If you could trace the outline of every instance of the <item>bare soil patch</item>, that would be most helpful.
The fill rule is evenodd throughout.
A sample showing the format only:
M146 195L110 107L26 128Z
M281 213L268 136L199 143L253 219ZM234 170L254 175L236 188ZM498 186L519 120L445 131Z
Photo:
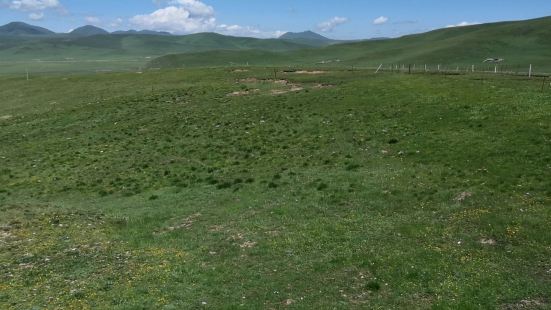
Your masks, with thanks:
M259 89L252 89L254 90L238 91L237 91L227 94L227 96L232 97L246 96L251 94L256 93L260 91Z

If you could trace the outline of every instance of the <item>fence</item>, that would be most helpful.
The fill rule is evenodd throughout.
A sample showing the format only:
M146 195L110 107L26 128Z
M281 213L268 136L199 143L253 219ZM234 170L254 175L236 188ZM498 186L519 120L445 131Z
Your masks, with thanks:
M481 74L492 74L513 75L530 77L547 77L551 76L551 73L545 72L543 70L537 71L535 66L531 65L484 64L472 65L431 65L425 64L421 65L417 64L379 64L381 65L365 68L376 70L376 73L386 72L415 74L416 73L429 73L452 74L473 74L477 73Z

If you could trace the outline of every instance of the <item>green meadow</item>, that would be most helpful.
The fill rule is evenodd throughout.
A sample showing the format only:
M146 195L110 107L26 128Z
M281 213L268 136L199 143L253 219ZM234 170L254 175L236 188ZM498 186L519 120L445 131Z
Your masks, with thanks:
M375 74L373 70L316 70L292 72L255 67L243 69L172 69L135 73L67 74L0 77L0 309L374 309L549 309L551 300L551 87L543 79L495 75Z

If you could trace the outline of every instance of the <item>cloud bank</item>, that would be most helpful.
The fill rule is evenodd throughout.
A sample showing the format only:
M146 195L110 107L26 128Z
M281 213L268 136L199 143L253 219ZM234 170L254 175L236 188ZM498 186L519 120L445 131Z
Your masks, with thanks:
M317 27L319 31L326 32L330 32L334 30L337 26L344 24L348 22L348 18L336 16L332 18L319 24L318 25Z

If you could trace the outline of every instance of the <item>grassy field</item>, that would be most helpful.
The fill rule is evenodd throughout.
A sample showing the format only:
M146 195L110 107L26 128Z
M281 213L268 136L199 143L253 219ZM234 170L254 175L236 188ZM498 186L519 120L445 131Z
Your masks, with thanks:
M65 76L40 76L27 81L21 77L0 77L0 268L0 309L64 308L157 309L281 308L304 309L394 308L411 309L548 309L551 303L551 89L539 79L468 75L458 76L436 75L375 74L365 71L343 71L284 73L262 68L242 70L203 69Z

